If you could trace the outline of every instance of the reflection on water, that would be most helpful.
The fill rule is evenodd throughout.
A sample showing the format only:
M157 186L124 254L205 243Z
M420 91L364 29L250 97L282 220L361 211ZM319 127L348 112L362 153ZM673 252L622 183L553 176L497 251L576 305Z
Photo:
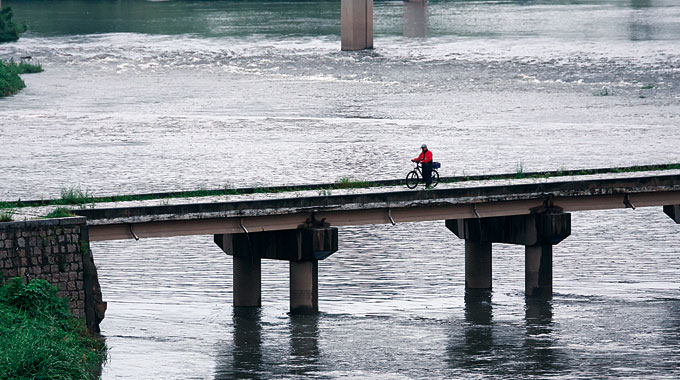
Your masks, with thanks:
M492 292L488 290L467 289L465 293L465 320L466 324L465 335L465 353L470 360L465 363L473 367L485 362L493 360L493 350L494 346L493 331L493 310L491 297Z
M652 16L650 16L646 10L652 6L652 0L631 0L631 8L639 10L630 14L629 31L631 41L649 41L654 39L654 24L657 20Z
M505 321L501 318L494 318L494 304L491 291L467 289L465 293L464 321L462 331L458 331L454 325L450 334L447 360L453 369L465 368L471 371L482 370L494 376L522 376L522 374L554 374L564 367L555 345L555 332L553 328L553 313L551 301L526 298L523 327Z
M313 315L290 315L290 352L289 357L290 375L297 376L302 376L314 371L319 371L319 362L320 352L318 340L319 340L319 329L318 324L319 320L319 316Z
M525 371L530 371L537 374L552 372L560 367L558 359L555 351L553 339L554 335L553 328L553 315L552 304L550 300L530 298L526 298L525 315L526 334L523 346L526 359L526 366Z
M464 321L452 323L447 350L447 361L452 369L463 368L473 371L477 369L491 365L496 360L502 360L495 351L494 331L492 299L492 290L465 289Z
M287 319L278 320L276 324L264 320L262 316L262 309L251 307L233 307L233 339L231 344L227 343L222 344L216 362L214 380L237 379L268 379L275 375L287 378L295 378L324 370L320 367L319 360L321 354L319 346L319 315L291 315ZM270 342L266 337L268 333L270 337L274 329L277 335ZM281 339L286 334L288 339Z
M427 9L427 0L405 0L404 3L403 26L403 35L406 37L427 37L427 30L428 32L426 11Z
M648 8L652 7L652 0L631 0L631 8L636 9L644 8Z
M260 308L250 307L233 307L233 332L232 361L217 364L215 380L238 379L260 379L259 375L262 371L263 356L262 351L261 321Z

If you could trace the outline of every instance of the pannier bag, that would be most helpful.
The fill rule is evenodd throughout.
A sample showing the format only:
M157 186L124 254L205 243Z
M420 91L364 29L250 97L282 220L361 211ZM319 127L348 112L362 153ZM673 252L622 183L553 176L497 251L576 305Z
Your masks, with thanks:
M441 166L442 165L438 162L433 162L433 168L435 169L439 169Z

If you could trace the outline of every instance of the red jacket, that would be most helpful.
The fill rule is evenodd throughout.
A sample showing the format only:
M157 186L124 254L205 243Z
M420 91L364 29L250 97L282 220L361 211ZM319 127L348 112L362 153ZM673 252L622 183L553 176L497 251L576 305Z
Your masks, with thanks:
M415 162L428 163L432 162L433 156L431 151L428 150L423 153L422 151L421 153L418 157L414 159Z

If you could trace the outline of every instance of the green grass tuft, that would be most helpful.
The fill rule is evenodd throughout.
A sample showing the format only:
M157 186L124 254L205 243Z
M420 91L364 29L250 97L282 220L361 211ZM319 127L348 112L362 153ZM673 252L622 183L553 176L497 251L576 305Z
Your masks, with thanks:
M525 174L524 170L523 161L520 160L516 165L516 173L515 177L521 179L521 178L525 178Z
M13 220L13 217L16 212L16 210L12 209L4 209L4 210L0 212L0 222L9 222Z
M92 203L93 201L91 194L89 194L87 190L83 192L80 188L71 187L69 188L61 188L61 195L60 204L73 205L84 205L88 203Z
M334 183L334 188L338 189L342 189L361 188L369 187L369 183L365 181L356 180L348 177L344 177Z
M45 218L59 218L72 217L76 216L76 215L72 213L70 209L59 207L54 210L46 215Z
M18 73L19 74L26 74L39 73L44 71L41 64L37 63L38 64L33 64L25 62L14 63L11 59L10 61L10 65L13 65Z
M44 280L34 279L27 284L20 278L13 278L7 284L0 287L0 380L11 379L79 379L87 380L95 378L94 374L105 358L105 347L103 343L90 336L82 320L78 320L69 313L67 300L57 297L57 289Z
M82 255L87 255L89 252L89 243L85 242L86 241L81 241L80 244L80 251Z

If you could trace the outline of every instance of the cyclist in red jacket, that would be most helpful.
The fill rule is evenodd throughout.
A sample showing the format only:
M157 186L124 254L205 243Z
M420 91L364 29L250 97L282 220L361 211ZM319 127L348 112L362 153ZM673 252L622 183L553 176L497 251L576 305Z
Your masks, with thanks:
M430 188L432 181L431 176L433 168L433 155L431 151L429 151L426 144L422 144L421 148L422 150L421 154L416 158L411 161L421 163L422 168L422 172L426 186L426 188Z

